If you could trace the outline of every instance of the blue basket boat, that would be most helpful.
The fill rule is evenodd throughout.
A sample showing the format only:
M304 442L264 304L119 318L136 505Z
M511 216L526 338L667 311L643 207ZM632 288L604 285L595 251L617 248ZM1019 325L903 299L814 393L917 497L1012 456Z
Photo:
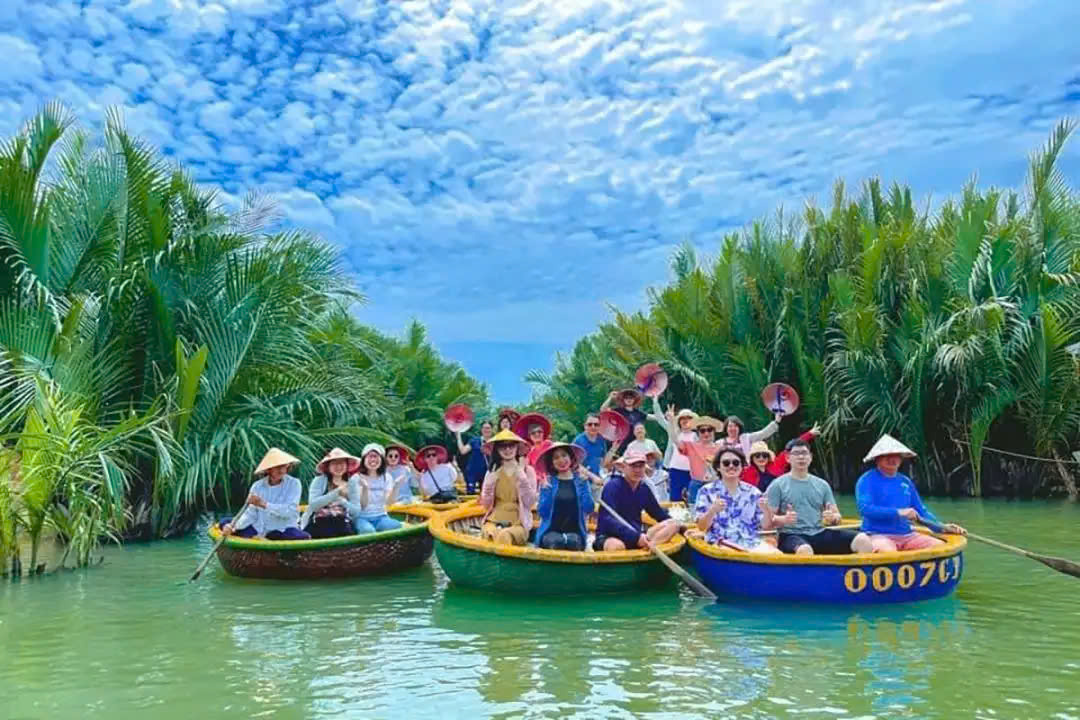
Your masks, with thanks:
M708 587L721 597L740 597L766 600L839 604L870 604L912 602L943 597L951 593L962 578L964 567L963 554L967 539L957 535L940 536L946 544L931 549L890 553L810 556L751 554L707 543L700 534L692 533L687 540L694 569Z

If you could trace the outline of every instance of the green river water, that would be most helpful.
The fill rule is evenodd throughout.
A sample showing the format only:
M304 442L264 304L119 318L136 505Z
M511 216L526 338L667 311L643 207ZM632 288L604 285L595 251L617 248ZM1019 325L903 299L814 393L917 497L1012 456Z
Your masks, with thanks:
M451 587L433 560L417 570L389 578L318 583L250 581L226 577L215 561L195 585L183 582L211 545L204 534L185 540L108 549L103 567L16 583L0 582L0 719L87 718L170 720L174 718L646 718L1080 718L1080 582L1026 560L971 542L961 587L951 598L912 605L864 609L790 605L706 604L676 587L632 596L534 600L482 594ZM1063 504L937 501L936 512L989 536L1080 560L1080 508Z

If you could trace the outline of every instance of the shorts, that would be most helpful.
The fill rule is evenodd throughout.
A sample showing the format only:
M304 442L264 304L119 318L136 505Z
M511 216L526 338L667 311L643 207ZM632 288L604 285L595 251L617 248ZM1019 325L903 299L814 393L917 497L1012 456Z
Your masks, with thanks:
M805 544L810 546L817 555L839 555L852 553L851 544L858 533L852 530L831 529L827 528L812 534L780 533L778 546L785 553L794 554L799 546Z

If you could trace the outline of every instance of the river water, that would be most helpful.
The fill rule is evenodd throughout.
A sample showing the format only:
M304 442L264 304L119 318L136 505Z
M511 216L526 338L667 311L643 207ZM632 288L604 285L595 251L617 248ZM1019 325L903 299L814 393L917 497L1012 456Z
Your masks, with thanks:
M203 535L186 540L108 549L103 567L16 583L0 583L0 718L11 718L284 718L751 718L1080 718L1080 582L1029 561L971 542L962 583L953 598L910 605L867 609L789 605L707 604L674 587L632 596L529 600L471 592L449 586L436 563L390 578L320 583L249 581L226 577L215 561L195 585L184 581L211 545ZM991 537L1080 560L1080 508L1060 503L933 502L938 513Z

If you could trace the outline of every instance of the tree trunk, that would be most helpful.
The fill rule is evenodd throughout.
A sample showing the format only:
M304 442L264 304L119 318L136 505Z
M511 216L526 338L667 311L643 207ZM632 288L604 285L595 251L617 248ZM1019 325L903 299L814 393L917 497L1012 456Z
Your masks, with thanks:
M1054 453L1055 462L1058 472L1062 479L1067 495L1067 499L1071 502L1077 502L1080 497L1075 477L1070 473L1066 467L1065 462L1055 450Z

